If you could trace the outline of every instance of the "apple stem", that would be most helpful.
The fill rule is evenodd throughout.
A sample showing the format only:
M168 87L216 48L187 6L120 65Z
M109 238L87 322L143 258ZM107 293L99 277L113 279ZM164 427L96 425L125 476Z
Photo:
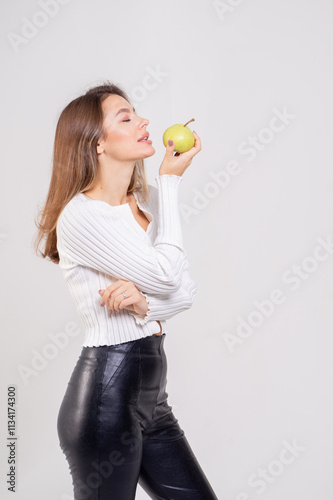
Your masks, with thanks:
M185 124L184 127L188 125L190 122L195 121L195 119L193 118Z

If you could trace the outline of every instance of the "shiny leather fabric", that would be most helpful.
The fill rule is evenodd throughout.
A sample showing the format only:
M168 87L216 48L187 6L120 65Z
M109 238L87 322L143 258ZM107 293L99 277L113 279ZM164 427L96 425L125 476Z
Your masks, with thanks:
M67 459L72 477L75 500L134 500L138 482L153 500L218 500L197 460L167 401L166 383L167 363L164 347L165 334L154 335L117 345L93 347L84 347L73 371L59 411L57 424L60 445Z

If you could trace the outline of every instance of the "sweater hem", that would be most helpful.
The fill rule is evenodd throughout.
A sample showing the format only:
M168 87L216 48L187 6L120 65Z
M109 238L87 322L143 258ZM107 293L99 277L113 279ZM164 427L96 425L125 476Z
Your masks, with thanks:
M118 342L114 342L110 344L106 343L97 344L93 343L85 342L82 344L81 343L81 347L109 347L113 345L119 345L124 343L133 342L140 339L155 335L155 334L149 332L145 335L141 335L136 338L127 340L123 340ZM167 331L166 331L161 334L161 336L166 335Z

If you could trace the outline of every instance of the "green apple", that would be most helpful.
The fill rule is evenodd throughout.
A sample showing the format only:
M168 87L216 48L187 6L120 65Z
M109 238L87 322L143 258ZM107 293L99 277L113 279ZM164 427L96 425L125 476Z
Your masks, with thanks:
M180 124L176 124L166 129L163 135L163 143L166 148L169 139L173 140L175 145L175 151L179 153L183 153L189 150L193 147L195 143L195 139L193 134L191 130L187 126L187 124L195 120L194 118L185 124L186 125Z

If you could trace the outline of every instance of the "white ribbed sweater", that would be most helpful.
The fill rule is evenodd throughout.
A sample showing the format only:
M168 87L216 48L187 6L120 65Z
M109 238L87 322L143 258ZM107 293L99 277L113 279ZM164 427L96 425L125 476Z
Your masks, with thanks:
M103 201L90 199L82 193L75 196L67 204L61 213L57 225L57 244L60 260L59 265L62 270L85 327L85 338L82 346L89 347L118 344L148 336L161 331L157 319L161 322L163 333L167 333L166 320L191 307L197 290L196 284L190 277L188 260L183 246L181 225L178 204L178 192L182 176L165 174L156 176L157 187L149 185L150 199L143 204L140 191L133 191L138 206L150 221L146 232L135 219L129 203L113 206ZM102 307L99 289L104 289L118 279L131 280L149 302L149 308L145 316L123 309L110 315L107 306Z

